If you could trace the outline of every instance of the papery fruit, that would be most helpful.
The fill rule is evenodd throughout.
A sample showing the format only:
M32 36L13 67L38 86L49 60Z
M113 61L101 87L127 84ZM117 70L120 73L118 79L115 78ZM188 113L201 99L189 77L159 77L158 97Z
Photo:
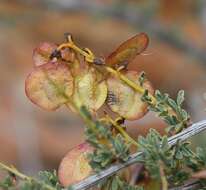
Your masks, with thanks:
M141 33L136 35L124 42L113 52L108 56L105 63L111 66L125 64L129 64L136 56L137 55L141 53L147 48L149 41L149 40L148 36L144 33Z
M96 112L104 103L106 101L107 93L107 86L105 81L102 81L102 75L93 68L89 68L88 70L85 70L77 76L76 75L75 82L75 89L72 98L75 104L79 107L84 105L88 110L92 113ZM73 110L71 106L70 108Z
M49 63L35 68L27 77L25 83L25 90L28 97L33 103L39 106L44 109L49 110L54 110L58 108L58 107L67 102L68 102L68 97L72 95L73 91L73 78L67 64L62 62L57 62L53 63Z
M139 93L135 91L130 87L119 79L114 77L111 77L107 79L108 92L107 103L112 111L129 120L133 120L138 119L144 116L147 112L147 104L141 101L142 94ZM134 82L140 85L139 82L139 73L135 71L127 71L124 75ZM151 84L147 79L143 84L143 88L146 89L152 94L154 93Z
M33 52L33 61L35 66L39 66L47 63L50 61L50 57L53 52L57 47L58 46L54 43L47 42L43 42L38 45L39 46L35 48Z
M61 162L58 171L58 175L60 183L65 187L66 187L74 183L76 183L82 180L91 174L92 170L92 169L89 164L87 157L87 154L92 152L93 150L91 146L87 143L83 143L74 148L66 154L66 155Z

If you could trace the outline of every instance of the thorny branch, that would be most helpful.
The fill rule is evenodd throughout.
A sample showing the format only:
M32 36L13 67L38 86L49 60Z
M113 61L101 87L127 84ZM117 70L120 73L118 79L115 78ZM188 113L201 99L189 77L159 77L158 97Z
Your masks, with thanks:
M87 189L91 187L107 177L111 176L120 170L129 166L137 162L138 156L139 158L142 154L142 152L138 152L136 153L131 155L129 160L127 161L128 162L115 164L108 168L102 171L97 174L95 174L76 184L71 187L72 190L80 190ZM206 120L202 120L202 121L195 123L183 131L169 138L169 144L172 145L173 145L180 141L183 141L191 137L200 133L205 130L206 130ZM177 189L173 189L171 190L175 190Z

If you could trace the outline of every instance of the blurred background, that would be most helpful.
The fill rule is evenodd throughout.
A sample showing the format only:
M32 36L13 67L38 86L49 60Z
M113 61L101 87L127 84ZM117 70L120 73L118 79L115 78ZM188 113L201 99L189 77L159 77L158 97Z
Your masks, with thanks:
M94 51L97 56L106 56L123 41L135 34L141 32L146 32L150 38L150 45L143 55L138 55L129 68L140 71L144 70L156 89L169 93L172 97L176 97L177 91L183 88L186 92L186 100L185 107L191 115L194 122L205 118L206 98L206 13L206 0L200 0L126 0L8 0L0 0L0 160L18 167L22 171L32 175L43 169L56 169L62 157L74 146L84 141L83 132L83 124L79 117L64 107L54 112L47 112L32 104L25 95L24 88L24 81L26 76L32 69L32 50L41 42L48 41L59 43L63 41L64 32L70 32L81 47L87 47ZM149 128L154 127L163 133L165 125L150 112L145 118L134 122L128 122L129 130L134 137L140 134L146 134ZM194 142L204 144L204 133L200 138L196 138Z

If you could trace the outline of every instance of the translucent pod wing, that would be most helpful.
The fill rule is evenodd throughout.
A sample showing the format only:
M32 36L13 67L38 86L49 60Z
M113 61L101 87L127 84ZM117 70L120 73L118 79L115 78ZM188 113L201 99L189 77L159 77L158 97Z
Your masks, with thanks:
M136 35L124 42L113 52L108 56L105 63L111 66L116 65L127 64L131 61L136 57L136 55L140 54L147 48L149 41L147 34L143 33L141 33Z
M112 111L129 120L136 120L144 116L147 112L147 104L141 101L142 94L139 93L135 91L117 78L113 77L111 77L107 79L108 92L107 103L107 104L110 108ZM131 80L138 84L139 84L138 77L139 79L139 73L135 71L127 71L125 75ZM143 85L143 88L147 89L152 95L154 91L149 81L145 81Z
M91 113L95 113L104 103L106 99L107 95L107 86L105 81L101 81L102 79L102 74L96 71L92 68L90 68L86 71L82 71L79 75L75 77L75 88L74 93L72 97L72 99L77 106L79 107L84 105ZM74 109L70 104L68 104L73 112Z

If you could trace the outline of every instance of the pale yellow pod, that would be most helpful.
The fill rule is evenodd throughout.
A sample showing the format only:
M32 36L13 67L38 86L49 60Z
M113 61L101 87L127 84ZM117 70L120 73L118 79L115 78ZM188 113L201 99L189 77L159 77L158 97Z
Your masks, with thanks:
M105 103L107 95L107 86L105 81L101 81L102 79L102 75L97 71L93 68L89 68L88 70L85 70L77 76L75 78L75 89L72 98L75 104L79 107L84 105L91 113L97 112L96 111ZM72 107L73 106L70 106L71 110L73 110Z

